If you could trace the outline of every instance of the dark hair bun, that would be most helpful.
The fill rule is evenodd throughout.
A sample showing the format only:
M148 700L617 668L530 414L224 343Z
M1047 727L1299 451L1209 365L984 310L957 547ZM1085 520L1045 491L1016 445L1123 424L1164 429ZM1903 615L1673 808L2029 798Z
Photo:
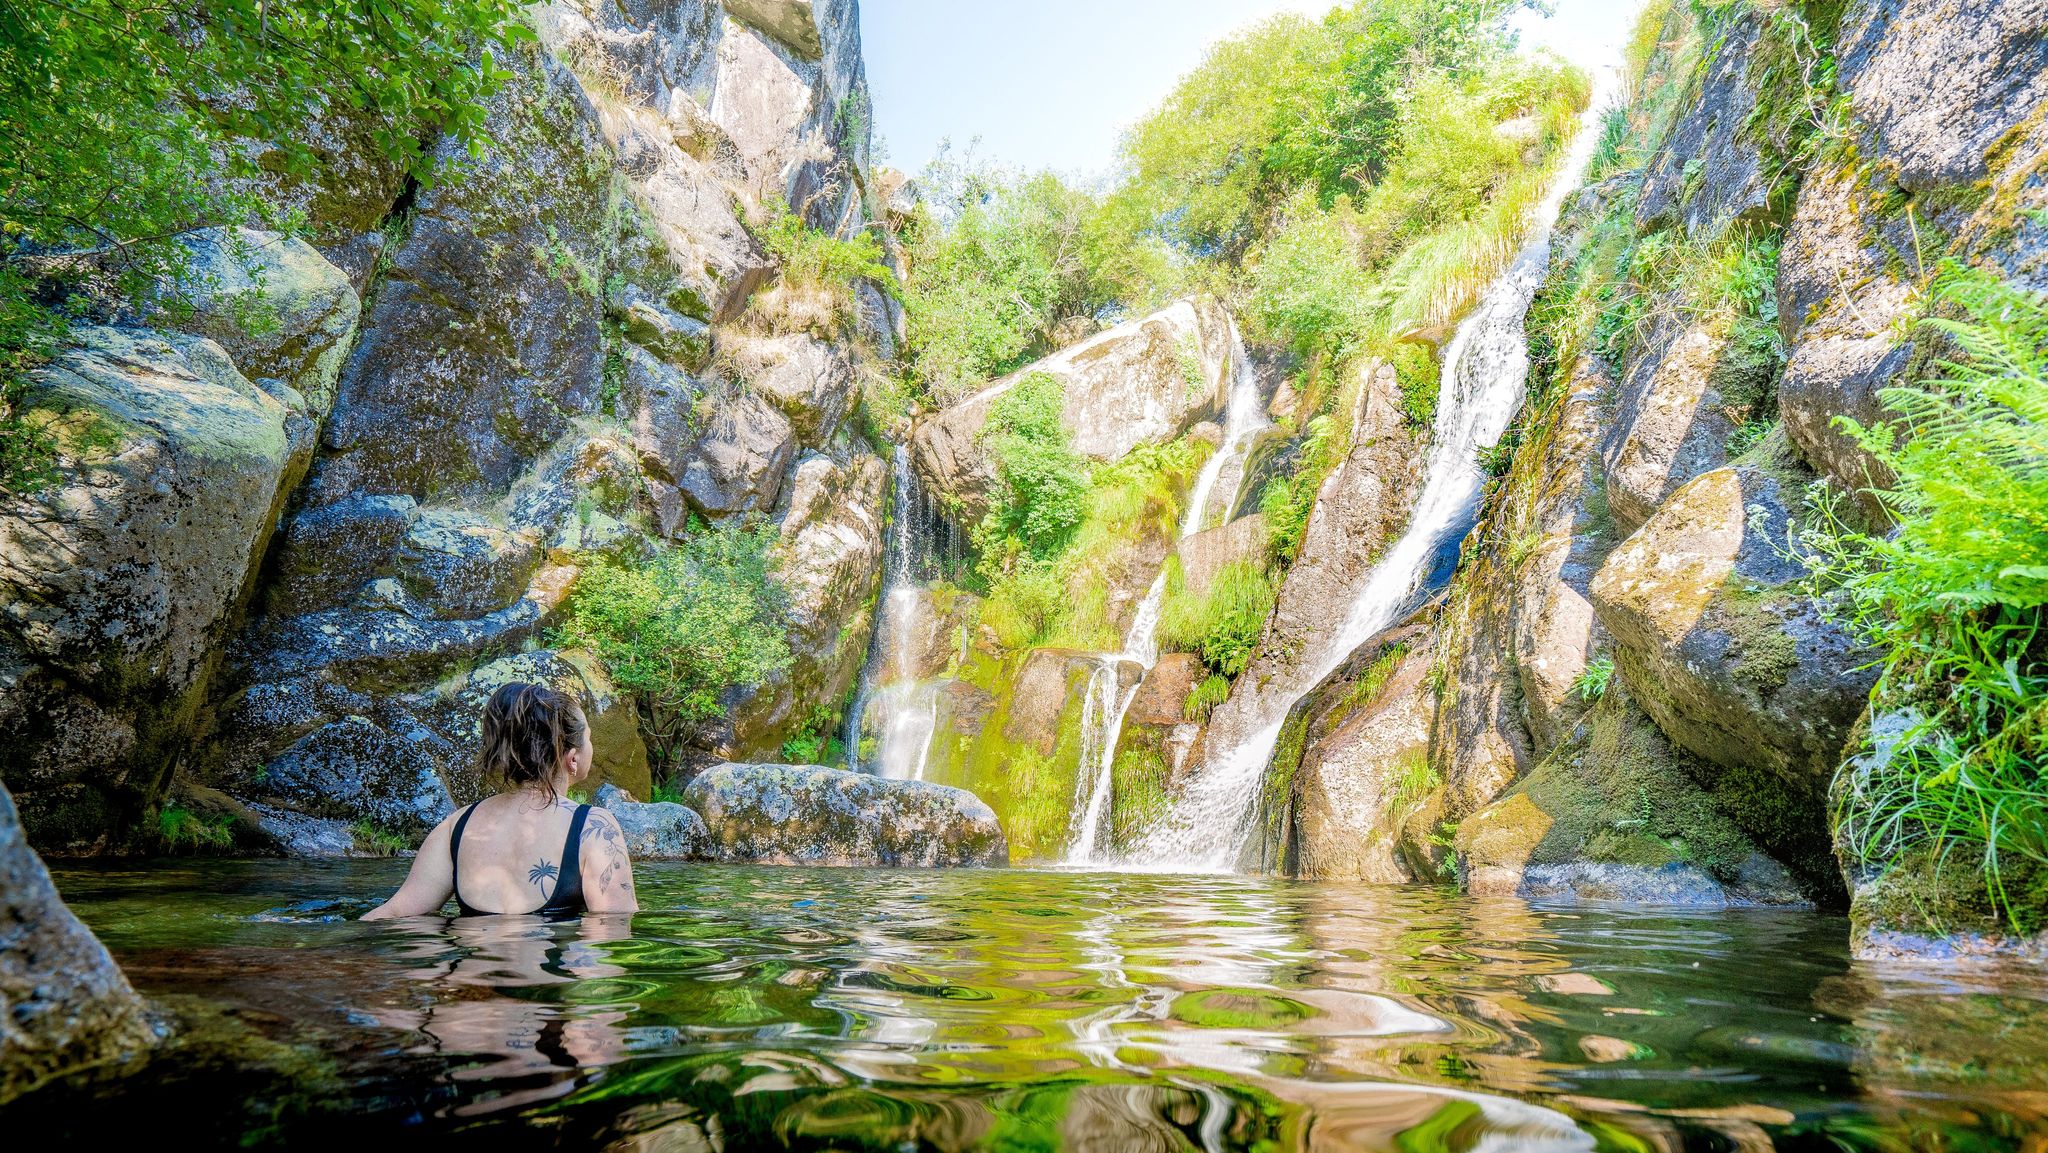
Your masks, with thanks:
M581 744L587 727L580 705L572 696L543 684L510 681L494 691L485 706L482 721L481 767L486 778L514 787L539 782L550 800L555 799L553 782L557 766Z

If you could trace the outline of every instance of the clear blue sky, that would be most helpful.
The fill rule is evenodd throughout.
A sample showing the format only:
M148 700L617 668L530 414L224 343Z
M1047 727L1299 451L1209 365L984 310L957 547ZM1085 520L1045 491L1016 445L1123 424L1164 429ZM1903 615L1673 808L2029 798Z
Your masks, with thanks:
M1155 105L1180 77L1198 64L1209 44L1250 23L1285 10L1319 17L1331 0L861 0L863 46L874 102L874 123L889 164L915 174L947 137L961 150L978 135L981 155L1018 169L1050 167L1071 175L1092 176L1110 166L1120 130ZM1547 20L1525 11L1516 20L1525 44L1543 44L1585 65L1615 60L1641 0L1557 0L1557 14Z

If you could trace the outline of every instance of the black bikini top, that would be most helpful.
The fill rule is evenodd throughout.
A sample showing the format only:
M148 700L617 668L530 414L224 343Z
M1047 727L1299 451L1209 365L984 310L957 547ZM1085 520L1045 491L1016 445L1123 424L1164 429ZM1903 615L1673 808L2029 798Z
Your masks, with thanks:
M577 806L570 823L554 890L546 902L530 914L551 917L578 916L586 910L581 888L579 847L582 832L590 806L586 804ZM475 807L474 803L464 810L455 825L451 840L451 859L453 888L460 916L500 915L469 905L461 896L459 886L459 849L465 826Z

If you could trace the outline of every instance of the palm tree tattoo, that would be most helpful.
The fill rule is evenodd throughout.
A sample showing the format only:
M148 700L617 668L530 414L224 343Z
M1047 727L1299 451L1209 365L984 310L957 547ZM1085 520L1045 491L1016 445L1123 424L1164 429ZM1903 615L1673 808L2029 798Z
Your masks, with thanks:
M553 889L559 877L559 867L543 858L529 872L529 883L541 889L543 897L551 897Z

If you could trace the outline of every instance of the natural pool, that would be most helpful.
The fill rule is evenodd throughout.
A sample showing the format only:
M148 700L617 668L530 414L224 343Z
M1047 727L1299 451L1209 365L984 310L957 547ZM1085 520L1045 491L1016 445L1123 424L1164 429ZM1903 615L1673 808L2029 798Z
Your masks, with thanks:
M639 868L643 914L554 925L518 918L363 924L347 920L397 884L405 863L173 862L136 867L59 867L58 886L142 988L182 1022L174 1046L143 1068L73 1079L8 1106L9 1131L102 1140L327 1147L366 1140L436 1148L1002 1150L2041 1149L2048 1140L2048 980L2035 973L1852 963L1843 919L1814 913L1557 908L1421 888L1366 888L1256 878L1030 871L817 870L660 865Z

